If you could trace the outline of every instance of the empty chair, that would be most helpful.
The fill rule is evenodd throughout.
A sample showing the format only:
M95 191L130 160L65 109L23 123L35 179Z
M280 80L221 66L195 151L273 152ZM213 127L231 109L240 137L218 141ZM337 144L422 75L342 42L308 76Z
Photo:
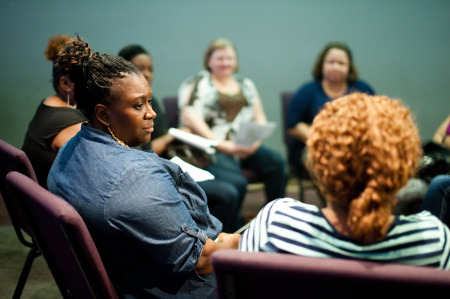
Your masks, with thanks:
M270 253L255 253L232 250L221 250L213 253L211 259L216 277L218 299L231 298L372 298L416 298L420 296L433 297L439 294L449 294L450 288L450 272L432 268L394 264L382 264L364 261L306 257L288 254Z
M23 267L14 293L13 298L19 298L21 295L33 263L34 259L41 254L40 253L39 249L33 238L31 236L31 232L28 221L23 212L18 205L14 197L7 188L6 183L6 175L12 171L17 171L27 176L36 182L37 182L37 178L29 160L23 151L0 139L0 191L15 231L20 242L25 246L30 248L28 255Z
M33 235L42 252L64 298L119 298L105 269L96 247L88 230L82 218L71 205L42 187L36 182L17 172L10 172L6 179L8 186L22 205L30 221Z

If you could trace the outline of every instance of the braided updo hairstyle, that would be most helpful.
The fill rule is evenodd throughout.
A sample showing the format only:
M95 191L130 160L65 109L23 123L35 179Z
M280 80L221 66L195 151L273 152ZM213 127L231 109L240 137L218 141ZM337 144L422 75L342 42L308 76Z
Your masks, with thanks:
M372 96L360 93L354 93L325 104L324 108L316 117L313 122L307 144L309 149L308 158L311 170L327 193L327 200L349 209L347 223L353 238L367 244L371 244L382 240L388 231L387 223L396 202L394 195L414 174L421 155L421 145L417 129L408 109L403 106L399 100L393 100L383 96Z
M58 54L66 43L73 40L73 38L67 35L59 34L60 35L55 35L50 38L47 45L46 49L44 52L46 59L53 62L52 77L52 82L54 90L58 93L59 81L61 76L68 74L63 72L55 65L58 55Z
M70 79L75 85L74 90L77 106L86 116L90 121L94 115L94 107L98 104L110 105L115 99L111 93L111 86L114 79L123 78L130 74L140 74L140 71L133 65L121 57L108 54L102 54L92 51L88 43L77 37L73 42L67 43L58 55L57 66L63 72L68 74Z
M57 58L58 53L60 52L62 48L65 43L70 41L74 39L70 36L63 34L59 34L51 37L50 38L47 45L46 49L44 52L46 59L50 61L55 62Z

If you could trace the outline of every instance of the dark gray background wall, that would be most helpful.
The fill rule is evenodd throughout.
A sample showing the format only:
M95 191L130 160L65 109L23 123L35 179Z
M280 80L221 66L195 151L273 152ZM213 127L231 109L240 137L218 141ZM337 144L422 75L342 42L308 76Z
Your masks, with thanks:
M53 92L51 85L51 63L45 60L43 52L50 36L60 33L72 35L78 33L89 42L95 51L115 54L128 43L140 43L152 53L155 65L155 78L152 88L157 99L176 94L181 81L201 68L204 50L212 39L221 36L230 38L237 46L241 73L254 81L259 90L268 118L279 123L277 132L265 143L284 154L281 130L280 92L294 91L303 83L311 79L312 64L321 48L330 40L346 41L353 50L360 77L370 83L377 93L402 99L416 115L423 141L429 140L438 126L449 113L450 71L450 1L444 0L344 0L340 1L326 0L248 0L211 1L207 0L177 1L173 0L123 0L97 1L93 0L69 1L0 0L0 138L20 148L29 121L41 100Z

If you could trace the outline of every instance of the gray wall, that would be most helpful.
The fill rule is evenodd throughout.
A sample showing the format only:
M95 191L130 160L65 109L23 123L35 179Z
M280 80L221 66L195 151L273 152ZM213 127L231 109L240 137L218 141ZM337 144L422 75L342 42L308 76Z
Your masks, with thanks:
M43 52L50 36L60 33L73 34L78 33L89 42L95 51L115 54L128 43L140 43L151 52L155 62L155 78L152 88L157 98L175 94L181 81L201 68L204 50L210 41L219 36L229 37L237 45L241 73L254 81L259 90L268 118L279 123L278 131L265 143L285 155L281 132L280 92L295 90L303 83L311 79L311 68L318 52L329 40L345 41L351 46L361 78L370 83L377 93L400 98L415 112L423 141L429 140L438 126L449 113L450 71L449 47L450 43L450 0L383 0L361 1L356 0L336 1L279 0L181 1L170 0L162 1L151 0L69 1L0 0L0 57L2 70L0 74L0 138L20 148L29 121L41 100L53 92L51 85L51 64L44 59Z

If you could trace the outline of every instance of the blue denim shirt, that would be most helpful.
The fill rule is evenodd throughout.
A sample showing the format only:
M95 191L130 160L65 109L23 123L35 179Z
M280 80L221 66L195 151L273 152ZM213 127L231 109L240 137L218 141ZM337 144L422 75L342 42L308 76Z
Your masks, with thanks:
M215 239L223 227L220 221L209 213L206 197L203 191L188 174L183 172L177 165L167 160L159 158L155 153L142 151L120 145L110 135L83 125L81 131L61 148L49 174L48 181L49 190L67 201L80 213L90 230L113 282L120 293L125 297L150 297L202 298L214 296L215 284L213 275L198 276L195 267L207 238Z

